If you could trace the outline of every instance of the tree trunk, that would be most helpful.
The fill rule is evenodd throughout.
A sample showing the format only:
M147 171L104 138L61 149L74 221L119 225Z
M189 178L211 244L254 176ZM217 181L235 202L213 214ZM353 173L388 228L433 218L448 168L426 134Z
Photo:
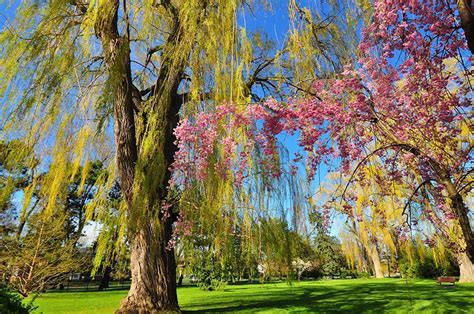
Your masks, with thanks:
M459 265L460 271L461 276L460 277L459 282L464 283L470 283L474 282L474 263L471 261L466 252L462 252L457 254L457 261Z
M474 235L470 223L468 215L468 211L462 196L459 194L450 180L444 180L444 184L446 188L451 205L451 208L456 217L454 221L459 228L455 233L457 248L456 256L460 269L460 282L474 282Z
M157 243L157 231L152 222L147 224L147 226L141 230L136 232L131 247L131 263L132 283L127 296L122 300L120 309L115 313L153 313L165 310L168 312L179 312L179 309L176 290L176 268L174 254L174 250L167 250L164 241L161 243ZM171 235L171 224L167 223L164 227L159 236L165 239Z
M110 276L110 275L112 268L110 265L107 265L104 269L102 278L101 279L98 290L101 291L106 290L104 289L109 288Z
M174 251L166 249L172 237L172 226L177 217L175 212L164 213L162 207L168 198L168 183L171 176L170 169L177 148L175 141L174 130L179 120L178 114L182 101L178 94L178 87L182 78L193 42L193 38L183 39L186 31L180 23L178 11L170 1L157 2L157 6L161 4L170 15L170 34L163 45L162 58L156 84L149 89L149 101L144 103L131 78L129 35L121 36L118 31L119 0L101 0L94 26L97 38L101 41L114 91L114 127L116 151L116 161L122 192L128 208L128 229L131 240L131 262L132 282L130 290L126 298L122 300L119 313L143 313L169 311L179 311L176 289L176 265ZM208 2L203 1L203 11Z
M357 271L362 272L369 273L368 259L367 256L368 255L367 250L363 244L358 240L357 243L357 245L359 249L359 260L361 262L356 265L360 269Z
M375 275L376 278L381 279L379 278L384 278L384 273L383 275L382 267L380 259L377 248L369 248L368 250L373 264Z
M460 267L461 275L460 281L465 282L474 282L470 268L468 265L474 264L474 236L473 231L470 225L467 208L462 196L457 189L448 170L433 159L429 159L428 164L435 174L437 182L443 184L445 189L443 195L450 203L450 208L455 217L452 222L455 224L454 232L454 236L450 236L450 240L456 244L455 254L459 256L458 261ZM422 155L418 149L406 144L399 144L397 145L406 151L418 156ZM471 1L465 1L459 0L458 5L462 2L471 4ZM436 192L432 192L433 196L436 197ZM427 187L432 185L428 182ZM395 137L393 137L396 143L397 142ZM461 263L463 263L462 269L461 267Z
M461 20L461 27L463 28L468 45L470 51L474 54L474 17L472 4L472 0L457 0L458 9Z

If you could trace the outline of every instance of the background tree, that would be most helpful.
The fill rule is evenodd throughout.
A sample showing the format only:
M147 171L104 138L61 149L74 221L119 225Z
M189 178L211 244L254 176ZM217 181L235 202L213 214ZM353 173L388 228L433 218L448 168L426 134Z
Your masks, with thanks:
M337 276L341 274L341 270L346 268L346 264L344 258L340 240L337 237L329 235L327 231L322 230L314 237L315 253L315 257L313 261L312 266L318 270L321 275L328 276Z
M31 183L37 161L29 148L19 140L7 142L1 141L0 144L0 200L1 232L4 236L8 236L12 233L16 232L18 236L21 231L21 226L26 220L26 216L34 210L34 205L32 210L25 205L20 213L17 212L13 199L16 193L21 191ZM17 230L15 221L19 217L20 225ZM23 151L22 155L15 154L17 150Z
M26 297L32 292L39 292L50 288L65 279L71 272L81 270L85 264L81 259L90 257L82 255L74 248L74 241L67 240L67 219L65 215L57 215L53 217L48 217L40 214L33 214L28 225L28 230L25 236L19 241L14 238L2 238L1 242L3 250L0 265L4 279L8 284L13 286L20 294ZM52 218L56 221L54 225L48 221Z

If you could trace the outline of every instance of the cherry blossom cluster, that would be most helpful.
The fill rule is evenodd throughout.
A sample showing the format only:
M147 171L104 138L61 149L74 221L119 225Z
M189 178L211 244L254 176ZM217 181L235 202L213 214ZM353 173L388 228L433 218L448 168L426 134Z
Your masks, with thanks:
M227 104L216 108L212 113L201 113L194 117L182 120L175 130L178 148L172 170L174 174L171 184L176 185L180 184L187 186L194 180L204 180L211 168L224 179L231 175L236 186L240 186L245 178L249 175L248 162L250 158L257 158L257 163L264 172L277 178L280 174L280 167L277 152L277 141L275 137L278 126L277 117L271 116L269 112L260 106L254 105L249 105L243 108L233 104ZM259 120L264 121L261 131L257 125ZM262 154L256 154L256 147L260 148Z
M168 250L173 250L180 236L190 236L192 232L193 223L191 220L187 219L184 213L180 212L177 219L174 224L173 233L170 240L168 242L166 248Z
M299 136L300 151L295 153L293 160L295 164L304 158L311 179L320 163L336 159L341 161L341 170L347 174L355 163L359 162L377 147L382 148L375 152L383 160L391 178L397 182L406 177L407 169L415 169L424 181L434 178L433 162L456 174L470 158L469 152L459 140L461 120L472 120L471 100L473 93L470 83L474 73L472 69L473 57L469 54L457 14L455 0L373 0L374 13L370 23L363 29L359 60L331 79L317 79L312 85L311 97L289 99L285 102L269 99L262 104L251 104L240 106L231 103L183 120L175 131L179 148L173 168L173 184L188 184L193 180L203 180L211 168L225 178L231 175L237 186L250 174L249 161L251 157L265 174L276 176L281 175L281 164L278 157L278 136L283 133ZM437 204L438 209L445 214L445 219L454 219L444 204ZM296 165L290 165L291 173L297 173Z

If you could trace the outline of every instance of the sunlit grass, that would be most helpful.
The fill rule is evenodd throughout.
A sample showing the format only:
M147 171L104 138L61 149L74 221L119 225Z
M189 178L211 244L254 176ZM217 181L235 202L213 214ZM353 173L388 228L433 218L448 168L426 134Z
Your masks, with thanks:
M292 286L282 283L235 285L228 285L224 291L206 292L194 287L184 287L178 289L179 302L183 312L220 312L237 311L267 313L290 312L333 312L340 311L348 313L359 312L368 312L425 313L429 312L444 313L472 313L474 309L474 284L457 285L453 287L436 285L435 280L412 280L407 283L401 279L355 279L349 280L315 281L293 282ZM121 298L126 295L126 291L47 293L39 296L34 303L39 306L36 312L51 313L113 313L118 307Z

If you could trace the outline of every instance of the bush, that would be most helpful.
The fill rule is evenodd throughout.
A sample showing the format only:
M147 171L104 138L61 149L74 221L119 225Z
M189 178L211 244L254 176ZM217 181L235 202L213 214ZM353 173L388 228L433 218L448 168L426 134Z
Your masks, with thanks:
M398 260L400 273L403 278L433 278L444 275L455 274L457 273L456 269L448 262L441 265L436 265L431 255L426 254L423 262L418 259L411 261L406 257L399 258L399 262Z
M364 273L358 273L357 272L357 271L345 269L343 269L340 271L340 275L341 279L345 279L349 277L352 279L358 278L361 276L359 275Z
M193 268L194 272L198 279L197 285L201 290L210 291L216 291L224 290L227 284L227 282L225 274L225 270L220 263L216 260L212 254L208 254L200 257L196 262Z
M33 303L34 299L25 305L22 298L19 294L12 291L6 288L2 288L0 291L0 313L5 314L26 314L32 311L37 308Z
M367 272L355 272L355 274L356 274L354 278L359 278L366 279L371 278L371 275Z

